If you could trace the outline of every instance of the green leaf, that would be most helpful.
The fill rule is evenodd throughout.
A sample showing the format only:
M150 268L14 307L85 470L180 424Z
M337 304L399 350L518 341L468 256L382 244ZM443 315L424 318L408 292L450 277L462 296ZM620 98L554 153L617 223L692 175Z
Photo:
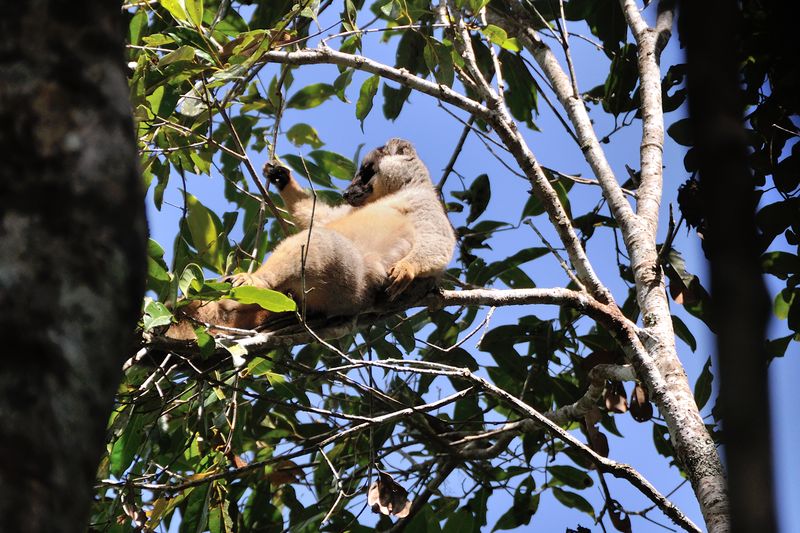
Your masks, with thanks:
M379 7L380 12L384 14L386 17L393 18L392 15L393 9L396 3L396 0L388 0Z
M789 197L784 200L767 205L760 209L756 216L756 220L763 233L762 238L762 245L766 247L779 235L787 229L797 223L797 213L800 212L800 198L796 197Z
M540 494L534 494L535 484L533 478L529 476L516 488L512 507L498 520L492 531L510 529L514 529L520 526L529 524L532 517L538 509L540 498Z
M190 46L182 46L177 49L168 53L159 59L158 66L160 67L164 67L171 64L182 61L190 61L194 59L195 55L195 49ZM157 110L157 107L152 108Z
M636 47L632 44L627 44L614 54L609 73L602 88L602 106L606 112L617 115L631 111L638 106L633 96L638 80L637 57Z
M210 485L202 485L193 489L187 500L186 506L182 510L182 519L180 525L179 533L197 533L205 530L208 518Z
M271 360L265 359L261 357L255 357L248 363L247 368L250 374L255 377L260 377L271 371L273 367L273 363Z
M164 251L156 241L149 239L148 244L147 270L148 274L147 286L149 290L153 290L160 294L165 284L171 282L171 276L167 270L167 266L163 259L163 255Z
M675 122L668 127L667 130L668 135L677 143L683 146L692 146L694 145L691 133L690 124L690 119L685 118Z
M354 69L347 69L338 76L334 81L333 86L336 91L336 95L341 101L345 103L350 103L346 96L345 91L350 84L351 84L354 72Z
M487 26L481 29L481 31L489 40L495 44L502 45L508 38L506 31L499 27L492 24L488 24Z
M319 148L324 144L320 139L316 130L310 125L303 123L298 123L291 127L286 134L287 139L296 146L309 145L314 148Z
M140 8L132 18L129 24L128 44L135 45L139 45L142 37L146 30L148 25L148 19L146 10Z
M452 86L454 79L454 69L452 55L452 46L432 39L430 39L425 46L423 56L426 65L430 71L434 73L434 77L439 84L448 86Z
M382 93L384 102L383 105L383 112L386 119L395 120L401 112L406 101L411 93L411 89L403 86L397 89L393 88L389 84L385 83L383 84Z
M229 298L245 304L254 304L258 305L264 309L275 312L282 312L293 311L297 308L294 300L279 292L273 290L252 286L243 285L232 289L229 294Z
M548 254L547 248L541 247L533 247L521 250L502 260L490 264L478 274L474 281L477 285L484 286L495 278L501 276L505 273L527 262L535 260Z
M475 526L474 517L467 508L463 507L450 514L442 530L442 533L468 533L475 530Z
M222 500L214 503L213 507L209 509L208 526L210 533L231 533L235 531L233 521L229 512L229 502L223 498Z
M212 268L219 273L223 272L225 256L227 251L227 243L221 222L215 214L200 203L198 199L192 195L187 194L186 198L188 210L187 222L194 246L197 250L200 257Z
M333 185L327 172L314 162L306 160L293 154L287 154L280 156L291 168L301 176L309 178L313 182L324 187L332 187Z
M800 258L796 255L791 253L780 251L764 253L761 258L762 266L764 272L774 275L780 279L785 280L792 275L800 272Z
M783 357L791 341L792 341L796 335L792 334L787 336L766 341L766 350L770 359L777 357Z
M694 337L689 329L679 317L672 315L672 320L673 328L677 337L684 341L689 346L693 352L696 351L697 343Z
M501 68L506 84L506 100L513 117L525 123L529 128L534 129L533 116L538 113L538 90L534 79L519 55L502 50L499 55L501 63Z
M328 174L340 179L350 181L355 174L356 168L353 161L337 153L323 150L314 150L308 154L317 164L323 170Z
M184 2L180 0L160 0L161 5L179 22L188 22L189 18L184 8Z
M200 290L204 282L204 278L202 268L198 265L194 263L190 263L186 265L181 273L178 283L178 287L182 294L189 296L190 292L196 292Z
M170 324L173 316L169 309L162 303L154 300L149 300L146 304L144 309L143 324L144 331L149 331L156 327Z
M334 86L326 83L317 83L305 87L297 92L290 98L286 104L288 108L299 109L308 109L316 107L320 105L332 96L336 94L337 90Z
M184 0L185 9L189 17L194 24L198 27L202 26L203 14L203 0Z
M702 409L705 406L711 395L712 389L713 375L710 370L711 366L711 358L709 357L701 372L696 382L694 389L694 396L698 409Z
M489 179L487 174L481 174L474 180L469 189L469 195L470 211L467 220L467 224L472 223L484 212L488 205L491 197L491 189Z
M214 353L216 346L215 340L207 331L205 327L202 326L195 329L194 332L197 338L196 343L200 349L201 355L204 358L210 357Z
M523 209L520 219L523 219L527 217L533 217L541 215L545 212L544 205L538 198L536 195L531 192L527 201Z
M573 488L582 489L593 486L593 482L590 476L585 472L574 467L565 465L553 465L548 468L548 472L558 481Z
M589 516L594 517L595 515L593 508L588 501L578 494L569 491L563 490L557 487L553 487L552 490L554 497L565 506L579 510L588 514Z
M360 91L358 100L356 104L356 117L361 123L362 131L364 121L373 107L373 100L378 88L380 81L380 76L374 75L367 79L362 85Z
M485 6L489 4L490 0L468 0L469 7L473 14L478 14Z
M790 309L795 299L797 291L793 291L785 289L777 294L775 298L773 307L774 313L778 319L785 320L788 318Z
M661 455L668 458L675 456L675 452L670 439L668 429L664 426L654 423L653 426L653 441L657 452Z
M146 435L142 430L144 423L144 416L139 414L132 414L119 437L114 443L111 450L109 460L109 473L118 478L128 467L138 451Z

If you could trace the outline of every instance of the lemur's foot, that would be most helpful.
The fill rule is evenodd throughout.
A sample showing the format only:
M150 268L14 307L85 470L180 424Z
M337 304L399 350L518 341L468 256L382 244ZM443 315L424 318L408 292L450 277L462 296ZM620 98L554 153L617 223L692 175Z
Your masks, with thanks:
M230 283L234 287L246 285L267 288L265 281L260 277L254 274L248 273L239 273L223 277L220 281Z
M394 300L409 286L416 276L417 272L415 266L411 263L404 260L401 260L393 266L389 273L390 286L386 289L389 296L390 301Z

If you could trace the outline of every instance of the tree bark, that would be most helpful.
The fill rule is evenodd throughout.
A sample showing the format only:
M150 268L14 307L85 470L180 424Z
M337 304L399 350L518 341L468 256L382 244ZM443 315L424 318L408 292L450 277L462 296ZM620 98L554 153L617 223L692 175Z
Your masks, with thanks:
M124 65L121 17L118 4L111 2L33 0L6 4L0 22L0 145L4 160L0 170L0 329L4 332L0 392L0 530L19 532L85 531L94 478L105 440L104 432L140 308L144 285L146 248L143 191L137 169L137 159Z
M765 329L769 314L769 301L761 272L760 251L755 221L754 182L747 165L747 146L743 121L744 108L738 76L739 19L736 4L722 1L682 3L683 19L682 35L687 46L689 106L693 133L699 158L700 187L707 218L704 246L710 259L713 312L717 326L717 348L720 371L720 394L730 495L731 531L776 531L772 477L770 416L765 345Z

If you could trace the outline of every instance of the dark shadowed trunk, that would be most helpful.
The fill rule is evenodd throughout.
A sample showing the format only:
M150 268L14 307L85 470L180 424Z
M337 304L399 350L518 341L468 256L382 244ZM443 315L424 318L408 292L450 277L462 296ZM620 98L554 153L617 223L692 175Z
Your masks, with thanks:
M759 245L755 221L754 181L747 164L747 147L743 122L743 103L738 75L740 17L735 3L718 0L707 2L682 2L682 37L687 47L690 115L699 161L701 191L707 222L704 247L710 260L715 321L717 325L721 389L720 393L729 481L730 505L733 532L775 531L775 522L772 477L771 436L765 345L765 329L769 314L769 303L761 272Z
M3 333L0 373L0 532L85 531L93 483L104 442L104 430L121 375L121 363L129 351L143 291L145 267L145 226L142 189L138 172L125 72L119 4L112 2L30 0L5 4L0 21L0 144L3 160L0 170L0 329Z

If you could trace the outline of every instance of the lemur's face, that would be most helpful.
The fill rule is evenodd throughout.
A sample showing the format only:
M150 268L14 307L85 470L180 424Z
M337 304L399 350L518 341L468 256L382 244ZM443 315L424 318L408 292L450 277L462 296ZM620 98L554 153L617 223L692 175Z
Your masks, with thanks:
M364 205L373 194L374 190L374 179L377 172L378 162L385 154L385 147L379 147L365 156L359 169L354 178L343 194L344 200L349 204L355 207Z

